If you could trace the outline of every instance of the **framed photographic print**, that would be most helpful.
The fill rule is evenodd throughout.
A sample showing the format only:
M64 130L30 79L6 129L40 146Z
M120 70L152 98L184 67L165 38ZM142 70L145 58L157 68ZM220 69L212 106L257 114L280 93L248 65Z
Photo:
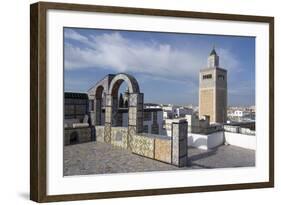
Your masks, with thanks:
M30 109L31 125L30 148L30 198L36 202L43 202L184 193L274 187L274 17L148 9L40 2L31 5L30 25L31 99Z

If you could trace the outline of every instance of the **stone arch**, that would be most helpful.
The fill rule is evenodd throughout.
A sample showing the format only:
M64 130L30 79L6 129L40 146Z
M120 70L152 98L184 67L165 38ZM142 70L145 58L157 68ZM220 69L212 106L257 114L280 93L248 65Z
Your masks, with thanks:
M103 97L103 94L104 90L105 90L103 85L99 85L96 89L94 104L94 124L97 125L102 125L102 121L101 117L102 113Z
M116 74L110 83L110 84L106 100L105 124L104 141L110 143L111 141L111 127L116 125L117 116L118 108L118 92L120 85L125 81L127 85L129 90L128 117L128 131L127 144L127 148L131 149L132 138L134 134L142 132L143 124L143 93L140 93L139 85L136 79L132 76L124 73Z
M103 93L108 94L108 91L111 80L113 79L115 75L111 74L110 74L106 76L98 82L92 87L88 90L88 95L90 102L91 105L89 106L90 108L89 113L90 111L90 117L91 125L95 126L96 125L101 125L102 105Z
M113 96L118 96L118 90L121 84L125 81L128 86L129 92L130 93L140 93L139 86L137 80L132 76L128 74L122 73L118 74L111 80L110 86L108 92L110 94Z

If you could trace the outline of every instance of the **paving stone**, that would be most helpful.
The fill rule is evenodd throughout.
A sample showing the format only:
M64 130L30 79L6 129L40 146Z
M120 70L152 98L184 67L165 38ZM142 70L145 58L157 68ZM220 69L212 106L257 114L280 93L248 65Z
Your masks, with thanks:
M206 151L193 148L188 148L188 156L189 166L181 168L134 154L128 150L112 146L113 145L100 142L91 142L87 143L65 146L64 149L64 176L97 174L114 173L142 172L151 171L166 171L173 170L192 169L215 168L246 167L255 166L255 151L241 148L234 146L223 146L210 150Z

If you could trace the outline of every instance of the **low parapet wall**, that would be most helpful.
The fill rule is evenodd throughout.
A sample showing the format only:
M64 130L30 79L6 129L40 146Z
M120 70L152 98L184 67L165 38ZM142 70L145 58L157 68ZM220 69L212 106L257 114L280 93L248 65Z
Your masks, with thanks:
M224 133L225 138L225 142L228 144L237 146L248 149L255 150L256 150L256 136L254 135L249 135L237 133L227 132Z
M159 135L144 133L136 133L130 136L132 137L129 142L129 131L128 127L110 127L110 143L115 146L125 149L129 149L134 153L139 155L171 164L178 166L187 166L187 125L186 121L181 121L172 124L172 136L167 136ZM95 126L96 140L100 142L105 142L105 126Z
M205 150L211 149L220 145L224 144L224 135L223 131L218 131L220 132L217 132L209 134L200 134L188 133L188 146L197 148Z
M143 156L154 159L164 162L172 164L172 138L170 137L164 136L164 137L159 135L159 136L155 135L149 136L148 135L143 133L144 134L139 134L134 136L133 139L132 148L132 152L140 155Z
M80 143L88 142L92 140L91 137L91 128L89 127L84 127L82 128L65 128L64 131L64 145L68 145Z
M221 145L226 144L237 146L243 148L255 150L256 148L256 136L254 135L250 135L238 133L228 132L224 131L220 131L215 133L204 135L206 134L200 134L188 133L188 146L197 148L205 150L214 148Z
M100 142L104 142L104 126L95 126L95 137L96 141Z
M111 127L111 144L115 146L123 148L127 148L127 138L128 128L126 127Z

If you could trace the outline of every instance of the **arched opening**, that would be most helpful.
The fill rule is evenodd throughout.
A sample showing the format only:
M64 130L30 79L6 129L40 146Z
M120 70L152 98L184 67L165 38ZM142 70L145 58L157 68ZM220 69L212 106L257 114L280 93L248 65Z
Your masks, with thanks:
M101 84L100 86L97 87L95 95L94 104L95 123L93 124L98 125L104 125L105 119L105 96L106 96L104 88Z
M117 81L113 88L113 91L111 95L113 100L112 109L113 113L112 118L113 116L113 122L112 126L119 127L128 127L128 111L129 95L129 91L127 83L122 80L122 79L118 81Z
M106 100L106 111L104 133L104 138L105 142L110 143L108 142L115 143L119 139L116 134L118 131L122 132L122 143L126 143L126 147L130 148L132 141L133 134L142 132L143 124L143 94L139 92L139 87L137 82L135 78L127 74L122 74L122 73L117 75L111 80ZM128 98L127 102L128 104L127 113L128 113L125 119L127 121L121 123L120 118L119 111L118 113L119 108L119 104L123 104L119 100L120 92L119 94L120 87L123 83L127 87L128 93ZM125 130L123 129L125 128L119 129L120 125L122 127L123 124L129 127ZM126 132L124 136L124 131Z

